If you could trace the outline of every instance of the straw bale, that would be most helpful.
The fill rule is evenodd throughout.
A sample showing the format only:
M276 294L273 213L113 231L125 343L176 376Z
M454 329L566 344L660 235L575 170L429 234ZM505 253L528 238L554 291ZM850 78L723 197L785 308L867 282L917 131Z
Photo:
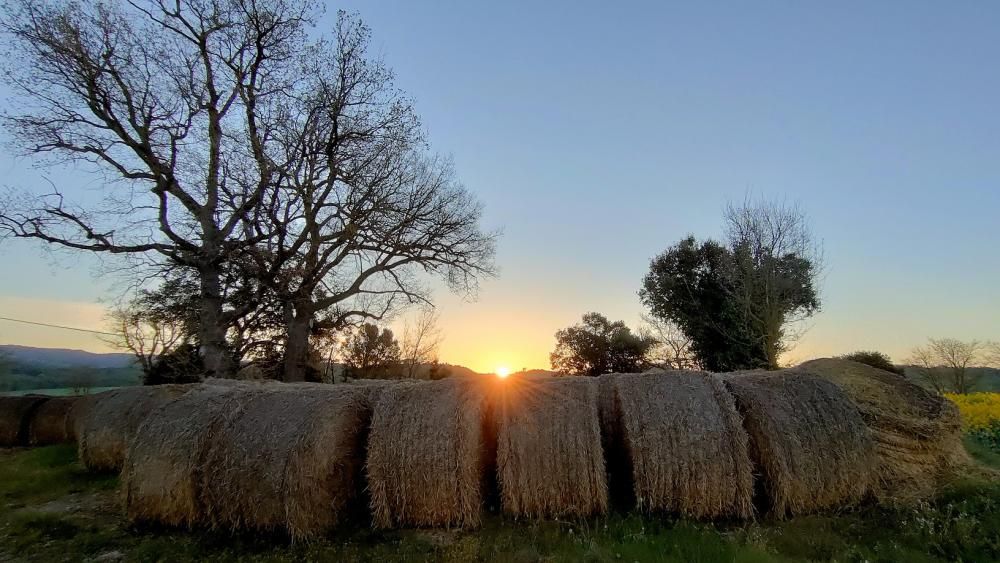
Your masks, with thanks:
M212 526L232 529L285 530L294 538L309 538L328 532L340 521L363 487L364 446L370 415L362 390L341 385L288 384L269 387L249 395L240 407L227 413L205 452L202 497L208 521Z
M374 525L383 528L398 526L448 526L475 527L480 524L482 507L489 487L489 474L495 448L488 401L493 382L482 376L382 386L373 414L366 466Z
M206 519L200 499L203 481L214 478L214 468L205 465L204 457L210 441L216 439L225 440L220 434L221 421L226 414L239 409L252 395L242 388L211 385L200 385L186 393L168 400L152 411L137 431L128 448L122 473L122 487L127 517L133 521L152 521L174 526L183 525L191 526Z
M748 437L731 395L716 375L695 371L664 371L656 374L623 375L615 379L615 400L621 423L621 437L631 465L635 499L640 510L672 512L695 518L714 518L725 517L750 518L753 514L753 467L748 450Z
M120 470L130 441L135 432L150 413L164 403L190 390L192 385L158 385L126 387L93 395L86 400L86 407L73 417L80 461L88 468L94 470Z
M759 500L778 517L806 513L828 508L848 506L863 499L875 483L876 460L873 439L858 410L841 389L828 381L805 374L774 372L769 374L751 373L727 377L726 383L733 395L749 436L751 457L760 474L763 497Z
M73 421L72 414L79 397L70 396L66 397L53 397L41 403L35 410L29 421L29 443L34 446L38 446L73 442L75 438L73 430Z
M968 461L961 440L962 433L960 415L952 402L925 389L900 375L848 360L822 359L804 363L793 370L813 375L832 382L840 387L857 407L874 438L878 464L878 479L875 492L882 501L905 502L921 498L933 493L938 483L955 465Z
M37 395L28 395L26 396L0 396L0 447L27 446L29 441L29 429L31 417L34 411L47 401L48 397Z
M601 438L598 403L598 380L587 377L564 377L548 379L522 378L508 380L501 389L497 417L498 436L497 467L501 501L505 512L517 516L540 517L579 517L605 513L608 507L608 490Z

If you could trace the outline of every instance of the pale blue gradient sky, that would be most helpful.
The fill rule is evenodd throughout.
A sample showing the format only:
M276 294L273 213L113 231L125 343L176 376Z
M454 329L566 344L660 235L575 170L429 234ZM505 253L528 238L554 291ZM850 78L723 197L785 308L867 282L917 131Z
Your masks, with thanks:
M333 22L335 7L357 11L373 28L375 48L396 71L398 85L413 95L435 149L453 156L462 180L486 202L486 225L505 229L498 255L501 277L484 285L475 304L438 292L446 340L441 359L488 371L497 365L546 367L555 331L592 309L637 325L641 308L636 293L651 257L685 235L719 236L721 206L748 193L797 201L809 213L816 235L824 241L828 266L823 286L824 309L789 359L847 352L857 348L883 349L899 360L929 335L1000 340L1000 2L693 3L686 7L664 3L406 2L355 1L333 4L323 24ZM106 294L109 282L93 279L91 259L73 259L70 266L53 266L32 243L0 246L5 273L0 278L0 305L21 298L91 302ZM32 186L38 174L4 153L0 166L8 184ZM0 343L24 340L23 330L0 322ZM78 176L60 176L74 187L85 185Z

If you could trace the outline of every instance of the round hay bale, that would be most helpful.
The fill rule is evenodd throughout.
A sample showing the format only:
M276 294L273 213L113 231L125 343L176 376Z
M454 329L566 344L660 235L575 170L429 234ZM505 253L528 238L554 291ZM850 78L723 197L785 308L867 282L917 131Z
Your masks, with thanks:
M400 526L450 526L479 527L493 456L493 440L490 422L488 398L492 382L481 376L383 386L373 412L366 464L374 525L381 528Z
M732 397L721 380L713 374L694 371L663 371L655 374L623 375L615 379L615 399L620 421L622 443L631 465L634 496L639 510L669 512L695 518L749 518L753 516L753 468L748 449L749 439Z
M875 492L881 500L891 502L909 502L932 494L940 480L957 464L962 464L968 459L963 447L961 421L958 410L952 402L923 388L900 375L848 360L820 359L802 364L792 371L807 373L828 380L840 387L857 407L874 438L878 464L878 479Z
M863 499L874 483L876 460L873 440L857 409L841 389L828 381L804 374L773 372L769 374L750 373L732 376L725 380L734 397L750 439L751 458L760 472L763 497L759 500L776 516L796 515L834 507L848 506Z
M148 414L164 403L190 390L192 385L158 385L126 387L94 395L88 398L86 405L75 417L74 426L78 444L79 460L89 469L101 471L121 470L129 442Z
M70 396L68 397L53 397L40 404L35 410L29 421L29 443L33 446L39 446L72 442L74 438L72 412L79 398Z
M520 378L506 381L500 391L500 401L496 410L498 434L497 447L497 467L501 501L505 512L515 516L542 517L581 517L605 513L608 507L608 490L602 446L598 406L598 380L588 377L563 377L550 379Z
M200 499L203 482L216 478L214 468L206 465L204 459L210 440L226 438L219 433L224 416L240 409L253 395L243 388L211 385L200 385L185 394L168 399L152 411L137 431L127 450L121 482L127 516L131 521L152 521L174 526L183 525L191 526L206 519Z
M415 385L423 382L419 380L407 379L353 379L336 385L344 385L355 388L361 389L372 410L384 391L402 386Z
M37 395L27 395L25 396L0 396L0 447L28 446L29 442L29 429L31 417L34 411L47 401L49 397Z
M370 413L362 390L341 385L298 384L281 386L254 394L240 407L227 414L205 453L202 499L209 522L213 527L285 530L294 538L314 537L329 531L340 521L361 488L364 447Z

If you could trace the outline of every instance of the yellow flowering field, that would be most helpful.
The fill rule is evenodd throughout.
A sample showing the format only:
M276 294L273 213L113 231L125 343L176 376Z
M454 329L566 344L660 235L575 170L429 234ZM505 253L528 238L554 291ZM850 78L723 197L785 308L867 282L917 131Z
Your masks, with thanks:
M961 412L964 428L968 431L982 430L990 427L993 423L1000 424L1000 393L983 392L964 394L956 394L948 393L944 395L956 404Z

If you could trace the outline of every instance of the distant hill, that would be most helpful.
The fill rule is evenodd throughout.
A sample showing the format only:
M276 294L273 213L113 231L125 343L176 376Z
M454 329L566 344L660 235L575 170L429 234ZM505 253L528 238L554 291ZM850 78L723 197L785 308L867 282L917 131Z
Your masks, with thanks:
M515 375L534 377L543 376L541 377L550 376L548 377L563 375L558 372L553 371L549 370L539 369L529 369L510 374Z
M95 353L78 350L50 348L41 348L13 345L0 345L0 354L6 354L9 359L15 362L51 367L123 368L130 367L134 364L135 358L132 354L122 353Z
M55 389L75 387L116 387L140 384L142 371L135 365L133 356L129 354L115 353L100 354L76 350L40 348L12 345L0 345L0 391L13 391L37 389Z
M17 345L0 345L0 358L4 359L6 364L0 363L0 391L22 391L36 389L51 389L75 387L83 382L89 387L116 387L141 384L141 370L137 367L131 354L119 353L95 353L78 350L30 347ZM450 376L483 375L465 366L441 363L440 370ZM514 375L547 376L557 374L549 370L535 369L519 372ZM335 380L341 377L344 365L336 363L331 366L331 374ZM431 365L426 364L418 367L417 378L426 379Z

